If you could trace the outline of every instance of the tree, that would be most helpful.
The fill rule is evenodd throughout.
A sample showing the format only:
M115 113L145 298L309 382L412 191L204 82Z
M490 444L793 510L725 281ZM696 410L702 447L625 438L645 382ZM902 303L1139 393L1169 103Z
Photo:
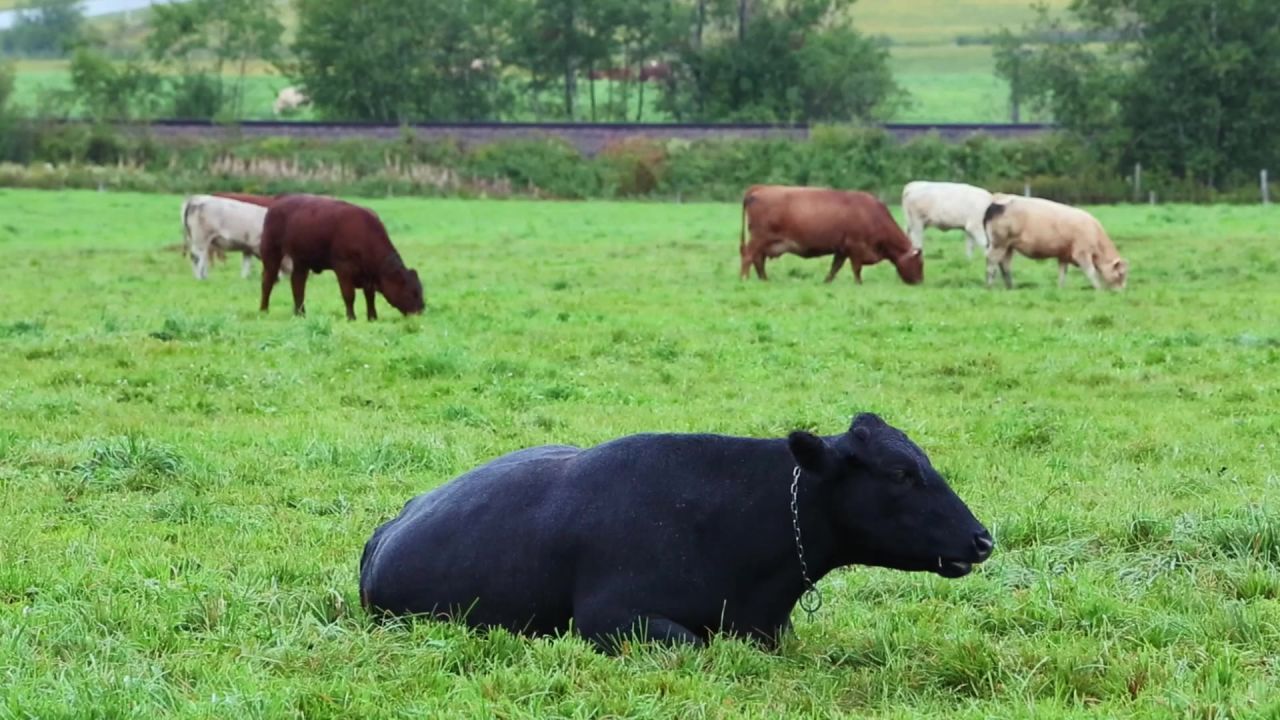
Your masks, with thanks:
M511 100L500 81L498 62L506 38L501 30L511 15L506 0L343 0L298 0L299 26L293 49L297 59L287 69L298 80L320 114L336 118L389 121L493 119L510 112Z
M888 66L888 51L849 26L844 19L853 0L791 0L771 5L741 1L700 6L696 40L679 50L679 74L661 102L676 118L689 119L787 122L814 121L867 121L887 116L904 96L894 81ZM707 28L721 28L719 42L708 42L704 34ZM732 37L723 31L732 25Z
M34 0L18 7L18 14L12 27L0 34L0 47L5 53L32 56L61 56L69 52L80 36L83 24L83 14L81 8L81 0Z
M158 108L160 79L137 62L115 63L97 51L82 45L73 54L70 66L72 93L88 118L98 122L135 119L153 116Z
M155 61L177 63L181 69L180 78L176 84L175 113L181 116L212 116L225 107L234 118L243 115L244 84L249 60L256 59L272 62L278 60L283 28L271 3L254 0L191 0L187 2L153 5L147 47ZM228 99L224 85L224 73L228 66L236 67L237 79ZM207 73L201 67L201 62L207 60Z
M1132 161L1217 187L1235 173L1251 174L1280 160L1280 86L1271 80L1280 75L1280 4L1269 0L1073 0L1070 9L1072 22L1087 35L1105 38L1104 49L1098 53L1076 40L1035 44L1028 36L1045 36L1045 27L1065 37L1066 22L1050 20L1047 13L1022 37L1006 32L997 48L997 70L1008 79L1017 67L1023 96L1049 111L1069 131L1100 145L1111 159L1127 167Z
M529 91L541 93L559 84L563 104L561 113L562 119L573 120L576 116L577 79L580 73L586 73L589 80L594 68L603 66L611 56L611 44L608 40L619 21L626 0L529 0L518 5L514 26L520 32L515 32L512 50L513 61L530 71Z

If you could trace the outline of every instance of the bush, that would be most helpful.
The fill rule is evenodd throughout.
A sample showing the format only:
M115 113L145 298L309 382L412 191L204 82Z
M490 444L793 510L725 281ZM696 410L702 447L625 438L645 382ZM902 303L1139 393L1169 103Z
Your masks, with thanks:
M561 198L584 198L598 196L601 187L600 176L596 168L571 145L565 141L553 138L500 142L482 146L469 154L464 161L464 172L474 177L504 178L519 190L526 190L532 194L546 194Z
M610 145L594 158L584 157L571 144L556 138L532 138L463 149L453 142L424 141L408 131L395 141L301 139L280 137L246 140L234 137L220 139L156 138L146 133L123 133L108 126L67 123L38 124L24 119L0 136L0 162L19 163L0 170L0 185L39 187L93 187L170 192L247 191L264 193L309 192L330 194L507 196L513 194L561 198L636 197L676 197L691 200L737 201L746 186L761 183L826 186L867 190L894 204L906 182L920 179L961 181L1017 195L1030 183L1033 194L1070 203L1134 202L1132 182L1085 149L1059 136L1003 141L980 135L954 144L931 134L900 144L878 128L815 127L808 142L774 139L655 140L636 136ZM1141 202L1152 189L1163 202L1255 202L1258 193L1251 181L1217 191L1190 180L1149 172L1144 178Z
M635 137L618 142L605 148L598 157L602 167L603 181L607 194L617 197L649 196L654 194L661 184L666 171L667 149L663 144L644 137Z

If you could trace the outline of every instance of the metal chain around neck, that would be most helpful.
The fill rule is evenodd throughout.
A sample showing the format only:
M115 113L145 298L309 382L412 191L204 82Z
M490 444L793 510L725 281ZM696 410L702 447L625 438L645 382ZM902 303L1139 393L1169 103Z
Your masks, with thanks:
M822 607L822 595L809 575L800 528L798 506L799 479L802 469L797 465L794 469L791 487L791 510L795 543L805 589L799 600L799 605L810 618Z

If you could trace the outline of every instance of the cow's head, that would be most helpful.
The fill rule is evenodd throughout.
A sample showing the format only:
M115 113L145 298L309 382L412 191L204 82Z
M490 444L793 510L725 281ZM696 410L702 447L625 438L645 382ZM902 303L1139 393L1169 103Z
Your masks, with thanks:
M912 248L911 250L893 260L895 266L901 278L905 283L913 285L922 283L924 279L923 255L921 248Z
M390 270L383 273L380 279L380 288L389 303L405 315L421 313L425 307L423 288L416 270L401 266Z
M1098 263L1097 267L1106 285L1112 289L1123 290L1126 286L1129 267L1127 261L1119 257L1118 257Z
M835 438L823 438L801 431L791 433L788 445L799 467L818 477L838 543L834 553L844 564L861 564L910 571L927 571L953 579L969 574L973 565L987 560L995 546L991 535L933 467L924 452L904 434L872 413L856 416L847 432Z

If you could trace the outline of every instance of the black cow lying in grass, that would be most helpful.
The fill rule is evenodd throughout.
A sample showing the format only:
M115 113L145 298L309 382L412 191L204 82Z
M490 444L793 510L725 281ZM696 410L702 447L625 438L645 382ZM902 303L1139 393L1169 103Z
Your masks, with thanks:
M378 528L363 550L360 581L361 603L377 615L425 615L462 619L472 627L501 627L526 634L558 634L572 627L606 652L628 637L703 645L715 631L754 638L772 648L789 624L790 612L809 586L835 568L858 563L959 578L990 556L994 540L911 440L873 414L862 414L843 435L822 438L799 430L785 439L753 439L708 435L633 435L584 450L568 446L541 446L504 455L408 502L399 516Z

